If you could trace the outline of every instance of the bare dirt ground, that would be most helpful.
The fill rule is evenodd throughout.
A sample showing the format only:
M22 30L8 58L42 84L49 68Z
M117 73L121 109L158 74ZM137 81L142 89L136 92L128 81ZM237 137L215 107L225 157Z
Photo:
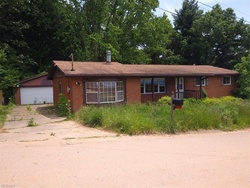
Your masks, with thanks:
M5 125L0 131L0 188L15 187L250 187L250 129L232 132L207 131L174 135L126 136L85 127L72 121L66 121L62 118L57 117L44 106L34 105L28 110L28 106L17 106L9 116ZM31 119L39 125L35 127L27 127L28 123Z

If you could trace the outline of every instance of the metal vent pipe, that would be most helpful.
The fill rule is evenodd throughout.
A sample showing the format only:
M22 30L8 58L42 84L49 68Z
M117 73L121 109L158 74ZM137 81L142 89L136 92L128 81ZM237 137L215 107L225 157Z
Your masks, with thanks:
M111 51L107 50L109 51L106 51L106 63L111 63Z

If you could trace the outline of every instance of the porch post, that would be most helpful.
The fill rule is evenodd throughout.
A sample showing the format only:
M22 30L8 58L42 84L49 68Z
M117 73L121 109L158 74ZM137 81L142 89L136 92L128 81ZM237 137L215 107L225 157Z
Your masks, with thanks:
M179 77L177 77L177 87L178 99L180 98L179 87Z
M154 78L151 79L151 84L152 94L152 98L151 99L153 103L154 101Z

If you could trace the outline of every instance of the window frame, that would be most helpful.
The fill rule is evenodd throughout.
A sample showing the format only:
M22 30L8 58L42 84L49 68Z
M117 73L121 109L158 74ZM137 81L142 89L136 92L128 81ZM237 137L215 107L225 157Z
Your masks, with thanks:
M62 94L62 82L60 80L58 83L58 93L59 95Z
M196 87L200 86L200 83L197 83L198 79L200 82L200 78L198 77L196 77L195 80L195 86L198 86ZM205 79L202 79L202 86L206 86L207 82L206 79L207 81L206 77Z
M166 79L162 77L158 78L141 78L141 94L150 94L154 93L158 94L162 93L166 93ZM163 81L163 83L162 85L160 81ZM164 91L160 91L163 90L160 88L163 88ZM153 80L153 84L152 82Z
M85 85L86 101L87 104L98 104L99 100L99 83L97 82L86 82ZM96 101L91 102L87 102L88 98L88 95L94 95L95 93L97 101L95 102ZM96 87L93 87L89 89L90 90L88 93L88 88L89 88L87 85L93 86L95 83Z
M223 85L231 85L232 84L232 79L231 76L224 76L222 77L222 83ZM229 83L227 82L228 80L225 80L226 78L229 78ZM226 82L225 82L226 81Z
M109 104L113 103L122 102L124 101L124 81L92 81L94 82L89 81L85 83L86 103L87 104ZM94 88L96 92L88 92L88 88L90 89L92 89L86 86L90 85L96 84L97 88L98 89ZM89 101L88 94L92 94L90 93L95 93L96 95L96 101Z

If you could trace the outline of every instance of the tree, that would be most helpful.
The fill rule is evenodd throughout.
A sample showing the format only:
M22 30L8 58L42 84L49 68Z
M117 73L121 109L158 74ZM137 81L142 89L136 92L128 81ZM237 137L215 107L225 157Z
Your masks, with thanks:
M23 18L28 9L27 8L25 0L15 0L11 1L3 0L0 3L0 52L1 56L0 61L0 78L1 82L0 84L0 88L4 93L4 97L7 99L13 96L13 86L22 78L30 74L30 70L32 70L35 63L29 56L23 53L25 51L28 49L27 43L25 41L24 32L29 29L29 25Z
M200 38L194 33L191 30L194 24L194 22L202 17L203 11L199 9L197 0L184 0L182 6L181 10L176 10L176 15L174 15L174 27L177 32L178 33L173 33L171 36L172 41L172 45L171 47L174 52L175 55L179 55L183 58L179 58L182 60L181 64L202 64L200 60L200 57L203 52L201 49L202 44Z
M243 98L247 98L250 99L250 54L247 55L249 56L243 57L241 58L241 62L235 65L235 70L240 72L240 76L239 77L238 82L240 86L240 88L236 90L236 95Z
M153 64L173 64L174 62L174 55L173 53L169 47L171 44L170 36L174 31L170 22L166 15L161 16L163 17L155 17L151 19L143 25L139 31L139 35L142 39L140 44L140 49L146 54L148 59L148 63Z
M240 60L241 57L249 53L249 42L245 42L249 40L249 25L245 24L243 19L237 20L236 16L231 8L224 10L221 9L220 5L216 4L210 12L205 13L201 18L195 21L191 30L194 33L198 36L202 43L205 48L205 52L202 57L204 64L208 64L220 67L232 69Z
M63 23L57 33L57 35L62 42L63 40L63 46L68 48L66 49L67 53L74 52L76 60L99 61L105 61L105 54L107 50L111 50L112 54L112 60L121 62L122 63L149 63L156 62L160 63L170 61L167 57L172 56L171 51L165 47L170 43L168 36L172 29L169 21L166 16L157 18L153 13L153 11L158 5L158 0L75 0L71 0L64 3L64 9L59 9L60 19Z

